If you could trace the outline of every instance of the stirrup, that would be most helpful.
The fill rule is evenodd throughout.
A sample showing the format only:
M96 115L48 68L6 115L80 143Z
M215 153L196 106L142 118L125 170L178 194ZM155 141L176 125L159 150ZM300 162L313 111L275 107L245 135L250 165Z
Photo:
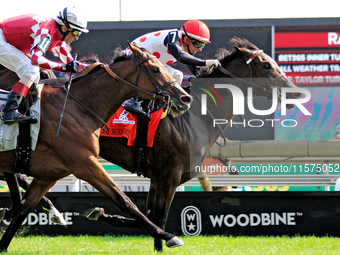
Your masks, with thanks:
M129 101L123 106L125 110L129 111L131 113L136 115L140 117L149 117L148 114L143 111L141 106L141 102L135 101Z
M35 124L39 121L37 119L32 116L27 116L23 114L22 114L16 110L12 110L14 111L9 111L4 113L3 118L4 124L11 125L15 123L26 123Z

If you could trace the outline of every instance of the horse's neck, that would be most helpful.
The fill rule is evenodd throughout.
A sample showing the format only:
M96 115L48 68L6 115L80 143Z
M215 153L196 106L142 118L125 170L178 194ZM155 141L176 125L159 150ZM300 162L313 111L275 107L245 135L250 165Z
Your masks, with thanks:
M74 89L72 86L71 92L75 98L77 98L80 102L93 111L102 119L107 122L118 109L125 100L131 97L132 94L130 89L110 76L104 71L94 73L80 79L74 84Z

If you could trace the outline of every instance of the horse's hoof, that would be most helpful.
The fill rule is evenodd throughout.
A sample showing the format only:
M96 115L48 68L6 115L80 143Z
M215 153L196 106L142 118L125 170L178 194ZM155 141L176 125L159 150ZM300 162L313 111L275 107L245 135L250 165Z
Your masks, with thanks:
M99 216L102 216L104 212L104 209L102 208L97 207L95 208L87 215L85 216L90 220L98 220Z
M66 222L62 216L55 216L51 217L52 222L59 225L67 225L67 224Z
M181 246L185 245L184 244L184 242L182 240L175 236L176 237L174 237L166 242L166 246L169 248L173 248Z

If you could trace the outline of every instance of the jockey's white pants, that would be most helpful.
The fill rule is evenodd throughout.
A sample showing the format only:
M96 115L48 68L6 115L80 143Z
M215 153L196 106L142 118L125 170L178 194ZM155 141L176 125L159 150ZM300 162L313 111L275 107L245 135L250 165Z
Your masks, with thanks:
M176 81L179 85L181 85L183 80L183 76L184 76L182 72L178 70L173 68L173 67L166 65L165 67L170 74Z
M2 28L0 29L0 63L4 66L13 71L18 75L20 79L19 81L29 87L35 82L38 82L40 77L40 70L38 66L33 66L30 59L21 51L12 45L7 42L3 34Z

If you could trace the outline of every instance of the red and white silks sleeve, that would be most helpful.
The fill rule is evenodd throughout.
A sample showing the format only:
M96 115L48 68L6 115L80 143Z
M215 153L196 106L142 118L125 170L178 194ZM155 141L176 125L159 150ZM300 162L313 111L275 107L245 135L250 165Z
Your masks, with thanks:
M32 56L31 59L31 64L37 66L38 66L43 69L51 70L56 71L60 71L61 69L61 64L49 60L45 57L43 52L36 47L31 51Z

